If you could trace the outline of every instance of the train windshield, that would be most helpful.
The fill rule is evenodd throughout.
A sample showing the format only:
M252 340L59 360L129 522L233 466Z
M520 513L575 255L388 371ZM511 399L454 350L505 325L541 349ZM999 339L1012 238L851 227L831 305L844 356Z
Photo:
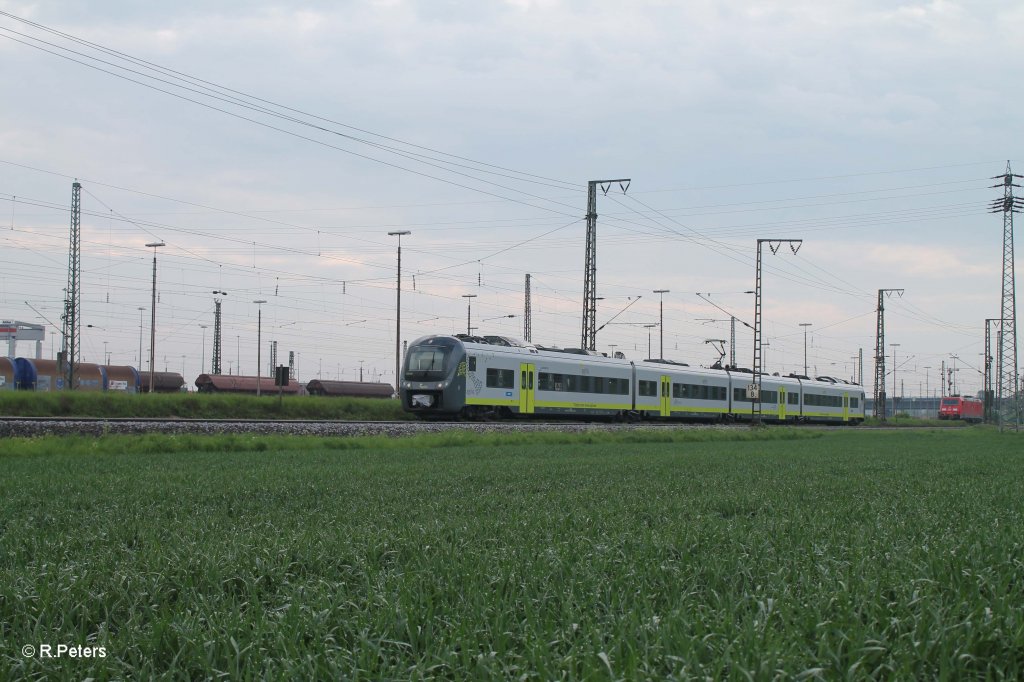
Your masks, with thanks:
M960 403L958 399L943 399L941 404L944 406L956 406Z
M405 372L406 379L421 379L444 378L446 361L451 349L446 347L432 346L418 346L411 349L408 356Z

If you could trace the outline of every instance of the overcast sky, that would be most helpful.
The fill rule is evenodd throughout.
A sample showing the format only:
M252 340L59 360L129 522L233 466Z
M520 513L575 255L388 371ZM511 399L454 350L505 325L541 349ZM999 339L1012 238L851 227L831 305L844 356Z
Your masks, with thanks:
M274 339L282 365L294 350L301 380L358 376L394 381L396 239L388 231L411 230L403 240L402 338L466 331L466 294L473 294L472 324L479 332L523 336L523 277L532 274L533 341L567 348L580 345L587 180L631 178L626 195L617 186L598 199L598 326L598 348L640 358L659 355L657 288L664 294L664 356L697 365L718 359L706 338L729 338L729 315L752 323L756 239L801 238L802 249L765 256L763 290L767 369L802 372L806 322L810 372L850 378L860 348L871 391L878 288L904 288L905 295L887 301L886 328L906 395L936 387L940 363L957 354L961 391L980 389L985 318L999 317L1003 219L986 211L1008 160L1024 172L1019 121L1024 5L1018 2L479 2L0 2L0 263L0 318L59 324L65 295L72 181L82 182L82 361L148 366L151 257L144 244L159 239L156 368L183 372L190 385L212 357L214 290L223 290L223 371L256 373L257 300L262 298L263 367ZM737 363L752 363L752 335L738 325ZM44 358L60 348L59 334L48 328Z

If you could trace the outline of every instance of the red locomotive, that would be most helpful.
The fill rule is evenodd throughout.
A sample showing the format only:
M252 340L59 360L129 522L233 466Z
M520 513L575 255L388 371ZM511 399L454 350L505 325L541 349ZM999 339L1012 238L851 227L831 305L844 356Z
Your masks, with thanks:
M948 396L941 399L938 416L939 420L955 420L959 419L973 423L979 423L983 421L983 401L979 399L959 396Z

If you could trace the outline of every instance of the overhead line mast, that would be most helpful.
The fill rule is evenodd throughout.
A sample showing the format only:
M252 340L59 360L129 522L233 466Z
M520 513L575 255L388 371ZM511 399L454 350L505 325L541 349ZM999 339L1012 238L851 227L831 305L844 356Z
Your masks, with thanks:
M878 296L876 330L875 365L874 396L874 416L882 421L886 420L886 404L885 379L886 375L885 364L885 334L884 311L884 298L895 293L902 298L905 289L878 289Z
M581 349L590 350L596 350L596 333L597 329L596 320L596 262L597 188L600 186L606 196L613 183L618 183L624 194L628 189L632 179L614 179L588 181L588 196L585 261L584 274L584 290Z
M62 316L63 325L61 358L63 362L62 372L66 390L76 389L77 367L80 361L80 340L81 323L79 313L81 298L80 283L81 271L80 253L81 243L80 227L81 215L81 184L75 180L73 184L68 269L68 276L64 312Z
M803 240L786 238L776 239L756 239L755 309L753 334L754 336L754 350L752 370L752 381L748 388L747 396L751 401L751 418L753 424L760 424L762 413L761 391L762 381L761 376L763 351L762 335L762 244L767 243L772 254L777 254L783 243L787 243L795 256L802 245Z
M531 294L531 274L526 272L525 277L524 308L524 340L527 342L532 342L532 317Z

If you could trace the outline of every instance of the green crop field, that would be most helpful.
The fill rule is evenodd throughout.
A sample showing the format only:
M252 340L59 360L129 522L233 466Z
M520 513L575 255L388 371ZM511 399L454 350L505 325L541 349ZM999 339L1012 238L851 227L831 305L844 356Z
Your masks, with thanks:
M32 391L0 391L0 416L32 417L161 418L322 420L400 420L410 418L403 412L399 400L343 397L291 396L280 399L272 393L261 397L218 393L175 393L127 394L115 392L95 393L72 391L38 392Z
M0 441L0 677L14 679L523 679L1022 678L1024 672L1024 435L974 428L933 432L770 429L596 436L478 436L458 434L406 439L116 437ZM103 658L40 657L41 646L102 647Z

